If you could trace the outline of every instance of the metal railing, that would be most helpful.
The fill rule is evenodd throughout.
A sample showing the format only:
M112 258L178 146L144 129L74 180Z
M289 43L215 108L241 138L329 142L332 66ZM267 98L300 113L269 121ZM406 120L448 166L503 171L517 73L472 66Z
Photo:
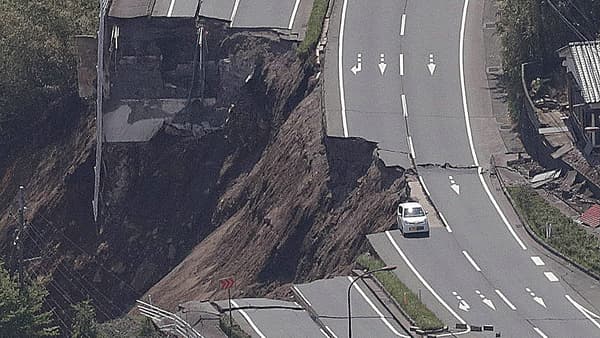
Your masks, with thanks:
M138 309L142 315L154 321L160 331L173 334L187 338L204 338L200 333L184 320L175 314L148 303L144 302L140 300L136 300Z

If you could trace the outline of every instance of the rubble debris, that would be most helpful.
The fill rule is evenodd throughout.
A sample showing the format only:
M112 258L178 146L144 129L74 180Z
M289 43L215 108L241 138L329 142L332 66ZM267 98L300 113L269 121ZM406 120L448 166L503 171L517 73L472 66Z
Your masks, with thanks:
M535 189L540 187L547 183L548 183L560 177L561 171L562 170L553 170L535 175L530 181L532 183L532 187Z

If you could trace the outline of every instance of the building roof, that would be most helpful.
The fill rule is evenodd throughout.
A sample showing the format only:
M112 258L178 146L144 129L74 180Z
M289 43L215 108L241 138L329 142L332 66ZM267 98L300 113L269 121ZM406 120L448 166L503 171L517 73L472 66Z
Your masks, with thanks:
M600 205L596 204L592 206L586 211L581 215L580 220L583 223L594 228L600 226Z
M587 42L573 42L559 50L559 55L566 58L562 65L566 66L568 71L572 73L581 91L582 96L586 103L596 103L600 102L600 41L589 41Z

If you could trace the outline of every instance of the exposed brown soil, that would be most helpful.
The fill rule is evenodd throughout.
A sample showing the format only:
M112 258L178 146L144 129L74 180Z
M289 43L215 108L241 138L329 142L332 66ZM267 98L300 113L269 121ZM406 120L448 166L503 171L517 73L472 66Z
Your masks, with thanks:
M26 247L27 256L41 256L42 260L29 264L31 276L48 274L55 280L49 284L52 304L64 307L69 303L90 297L101 318L113 317L125 312L144 293L151 294L154 302L171 308L179 302L195 299L220 298L215 280L227 276L236 277L236 295L286 295L288 283L348 272L353 259L365 245L367 233L386 229L392 224L395 204L409 196L403 168L384 168L374 154L376 145L362 140L325 138L322 119L320 88L314 79L312 66L297 58L288 43L236 33L217 42L223 56L230 56L231 68L221 78L217 101L234 106L224 130L199 138L175 136L164 130L146 144L114 144L105 146L100 224L94 224L91 215L91 198L93 187L94 127L93 113L71 114L72 122L63 133L31 147L31 152L4 161L0 167L0 216L2 252L13 269L12 240L14 204L17 184L26 184L28 207L27 215L33 225ZM252 80L244 81L251 72Z

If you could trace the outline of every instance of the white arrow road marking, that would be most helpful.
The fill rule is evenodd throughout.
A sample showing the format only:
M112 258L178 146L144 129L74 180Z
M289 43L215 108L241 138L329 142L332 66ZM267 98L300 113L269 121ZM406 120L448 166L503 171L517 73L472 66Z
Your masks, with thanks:
M261 338L266 338L266 336L262 333L244 310L239 309L236 311L239 311L252 328L258 335ZM231 300L231 303L237 308L239 308L239 305L233 300Z
M358 53L357 56L357 64L352 67L351 70L353 73L355 75L362 70L362 57L361 53Z
M536 256L532 256L531 258L535 265L538 266L544 266L545 264L540 257Z
M547 308L547 307L542 297L536 296L536 295L530 288L526 288L526 293L527 291L532 298L533 296L533 300L545 308Z
M476 271L481 272L481 270L480 268L471 257L468 253L467 251L463 250L462 252L463 254L475 269Z
M578 310L589 320L597 327L600 329L600 323L593 318L600 319L600 316L592 312L573 300L569 295L565 295L565 296L570 303Z
M364 299L377 314L382 321L396 336L409 338L409 336L406 336L399 333L391 324L368 297L366 295L357 283L354 283L353 286L361 295ZM348 278L351 283L355 280L352 277L348 276Z
M507 298L500 290L496 289L495 291L498 296L508 305L511 310L516 310L516 308Z
M551 282L555 282L559 280L553 272L544 272L544 274L549 281Z
M460 186L457 184L456 183L452 176L449 176L450 184L451 189L458 195L460 195Z
M436 68L436 64L434 62L434 56L435 55L431 54L429 56L429 64L428 62L427 66L431 75L433 75Z
M470 308L469 304L455 291L452 292L452 293L456 298L458 301L458 305L459 309L464 310L462 311L468 312Z
M493 303L490 299L486 298L486 296L482 294L479 290L475 290L476 294L478 294L480 298L481 298L483 303L490 307L491 309L495 311L496 309Z
M532 329L535 329L533 330L537 332L535 333L537 333L543 338L548 338L548 336L543 333L539 328L535 327Z
M381 75L383 75L386 69L387 65L385 62L385 56L382 52L380 55L380 63L378 64Z

